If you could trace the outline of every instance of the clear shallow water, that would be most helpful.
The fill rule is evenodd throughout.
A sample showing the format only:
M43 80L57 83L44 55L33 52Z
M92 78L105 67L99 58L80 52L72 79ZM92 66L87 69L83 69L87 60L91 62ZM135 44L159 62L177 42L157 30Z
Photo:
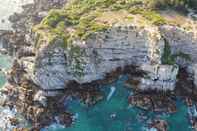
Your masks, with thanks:
M78 118L73 126L69 128L64 128L59 126L56 124L52 124L49 128L45 129L42 130L45 131L149 131L148 127L147 126L151 119L156 118L167 120L169 126L168 130L171 131L192 131L192 130L188 121L187 116L187 112L188 110L186 106L179 100L177 100L177 102L178 112L174 114L168 115L170 114L165 114L149 112L141 110L137 108L128 106L127 97L128 99L129 91L125 88L124 87L124 82L126 79L126 77L122 77L116 82L111 85L106 85L109 87L114 86L117 88L114 94L110 100L108 101L105 100L90 108L87 108L85 105L81 104L76 100L71 102L69 108L71 112L75 113ZM110 91L110 88L106 88L102 91L104 91L106 95L107 96ZM109 117L113 114L117 114L115 118L113 118Z
M11 58L9 56L1 55L0 53L0 69L6 69L10 68L12 61L11 63ZM4 73L0 71L0 87L1 87L5 84L6 80Z

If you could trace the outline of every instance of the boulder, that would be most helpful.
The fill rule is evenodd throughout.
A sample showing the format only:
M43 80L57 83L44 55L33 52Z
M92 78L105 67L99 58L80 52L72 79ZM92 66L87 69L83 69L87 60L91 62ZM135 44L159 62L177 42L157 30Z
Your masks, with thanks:
M33 100L37 102L38 102L45 107L47 106L47 97L45 96L45 92L41 91L38 91L34 96Z

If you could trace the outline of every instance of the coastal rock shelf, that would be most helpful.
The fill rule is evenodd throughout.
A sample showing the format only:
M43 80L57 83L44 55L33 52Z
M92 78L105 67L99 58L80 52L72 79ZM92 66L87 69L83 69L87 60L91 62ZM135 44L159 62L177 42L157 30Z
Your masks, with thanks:
M88 83L96 80L100 80L104 79L107 73L109 73L118 68L123 68L128 65L141 66L141 69L147 73L147 77L141 80L142 82L140 88L146 90L150 88L154 89L163 90L173 90L175 86L176 80L176 76L178 72L178 67L175 65L162 65L161 59L164 51L164 40L159 36L155 38L151 38L149 34L153 33L155 32L149 32L150 28L146 29L140 29L136 26L119 26L112 27L112 28L102 33L98 33L96 34L86 41L74 41L72 46L77 46L78 50L82 53L78 54L70 54L69 50L65 50L62 46L61 40L58 40L51 44L44 41L40 44L45 46L41 46L36 52L36 59L33 78L38 85L42 88L46 90L59 89L65 89L67 85L65 84L72 80L81 83ZM76 74L80 72L77 72L77 65L83 68L80 74ZM75 61L74 57L79 57L82 61ZM156 30L155 34L160 32ZM80 55L78 56L72 56L74 55ZM155 31L154 28L151 30Z
M191 18L181 14L175 8L169 7L163 10L159 10L149 5L149 0L140 1L114 0L99 0L96 2L92 0L34 0L34 3L23 6L23 11L10 16L9 20L13 23L11 31L2 31L0 41L1 53L7 54L13 56L13 66L6 74L7 82L2 92L6 97L5 101L1 102L3 107L4 106L16 109L32 124L32 130L39 130L45 126L49 126L52 122L56 122L68 127L75 121L76 114L69 113L67 109L70 101L76 98L85 105L92 106L105 99L105 95L102 91L104 85L115 82L122 75L129 76L125 84L131 91L128 97L128 101L130 105L154 112L167 112L174 113L177 111L176 98L180 97L186 100L188 106L192 106L192 102L197 100L197 56L197 22ZM155 129L166 131L168 123L162 120L154 120L149 124ZM113 95L118 91L117 87L112 86L111 91L108 95L107 100L113 99ZM174 21L169 14L180 17L183 21ZM191 118L194 126L196 116ZM111 114L112 118L116 117L116 114ZM180 6L187 11L186 7Z

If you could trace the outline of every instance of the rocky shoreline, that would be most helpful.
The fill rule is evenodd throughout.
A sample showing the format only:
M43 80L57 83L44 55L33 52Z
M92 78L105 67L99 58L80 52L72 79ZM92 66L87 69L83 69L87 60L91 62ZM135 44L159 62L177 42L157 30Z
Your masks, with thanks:
M100 55L100 61L104 61L101 63L100 72L95 76L94 72L86 72L87 78L83 81L85 81L89 78L94 81L87 82L83 82L77 78L66 81L58 81L62 80L62 74L64 70L59 68L63 66L66 56L61 54L62 49L57 48L57 52L53 47L48 46L49 50L42 49L43 52L35 51L35 35L32 31L32 26L40 23L43 18L47 16L49 10L61 8L68 0L35 0L33 4L25 5L23 12L19 14L17 13L10 17L10 20L13 24L13 31L4 32L0 35L4 50L0 52L14 56L15 56L12 68L8 71L7 76L8 82L2 90L1 92L5 98L1 102L1 106L8 107L11 109L15 109L19 112L31 123L32 128L28 130L37 131L44 127L49 125L53 122L58 122L66 127L70 126L74 120L73 115L66 110L66 101L74 97L80 99L81 102L89 106L93 106L99 101L103 100L104 97L100 89L100 86L115 81L120 74L129 75L129 80L124 84L134 92L128 99L129 104L140 108L146 110L157 112L162 112L175 113L177 109L175 101L177 97L183 98L188 106L189 107L195 105L197 90L195 86L195 75L190 75L193 73L189 73L188 69L182 68L186 63L178 60L179 68L171 65L164 65L160 64L160 56L162 52L155 54L157 48L161 50L164 48L164 41L161 36L157 36L158 30L154 28L138 32L138 28L132 25L122 27L119 25L113 29L108 30L103 39L98 33L98 39L96 47L88 47L84 50L88 52L85 57L89 58L92 51L94 56ZM160 120L154 120L150 125L150 126L162 131L167 131L167 122ZM123 45L122 49L119 48L120 45L116 43L118 48L111 47L116 40L115 37L119 38ZM196 116L191 115L190 119L193 127L197 130L197 124ZM133 45L124 45L125 39L131 42L129 34L135 39L137 39ZM147 39L153 38L157 40L150 40L150 48L145 45ZM167 38L169 38L166 30L172 27L163 27L163 31ZM49 81L51 79L55 79L55 83L44 83L45 81ZM13 119L11 120L13 125L17 125L17 120ZM118 33L124 35L126 34L128 38L121 38ZM50 67L54 63L59 65L54 69ZM151 62L155 62L158 64L147 63L147 59L151 59ZM156 91L162 86L166 91ZM134 50L134 56L128 57L128 55ZM38 76L38 80L33 79L32 76ZM143 89L149 84L148 91ZM49 66L46 68L38 67L43 65ZM20 128L15 128L16 131L24 129ZM153 36L149 36L148 31L152 33ZM95 48L94 51L87 49L89 48ZM58 85L51 89L51 85ZM36 67L36 71L32 70L35 65ZM92 67L91 62L87 67ZM156 46L155 41L159 43L160 44ZM97 64L96 58L93 64ZM130 33L128 29L134 30ZM107 45L100 47L103 43ZM89 44L94 40L90 39ZM147 38L142 38L144 34ZM112 52L107 55L107 51ZM172 42L176 43L179 39L177 37L177 41ZM142 66L140 63L146 63ZM69 71L68 76L72 74ZM139 50L135 45L139 46ZM48 67L52 70L48 71ZM63 79L67 79L64 75ZM54 53L51 57L51 52ZM110 64L114 66L109 67ZM48 77L52 74L51 78ZM139 56L135 54L137 52ZM44 58L50 56L50 58Z
M144 110L162 113L163 112L167 113L172 114L177 112L177 107L176 103L177 99L181 99L181 101L183 101L187 107L189 111L187 117L194 130L197 130L196 124L196 120L197 116L195 113L197 109L196 104L197 97L196 96L197 90L193 82L193 78L187 73L186 69L182 68L184 69L180 69L180 71L177 77L176 87L174 91L163 92L154 90L145 92L138 89L136 89L136 81L134 81L132 76L125 82L125 86L135 92L130 96L129 95L128 101L130 105L135 106ZM158 130L167 131L167 127L166 129L160 129L161 125L160 124L159 128L157 127Z

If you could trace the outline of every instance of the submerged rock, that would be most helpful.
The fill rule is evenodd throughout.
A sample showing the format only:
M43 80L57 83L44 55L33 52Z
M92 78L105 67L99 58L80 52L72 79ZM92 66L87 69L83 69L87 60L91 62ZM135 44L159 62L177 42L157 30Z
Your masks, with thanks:
M151 126L157 130L158 131L167 131L168 127L168 123L164 120L153 120ZM150 131L152 131L151 129Z
M156 91L154 95L153 93L149 95L148 93L146 94L139 94L133 95L128 98L129 104L133 105L134 106L138 107L142 109L157 112L162 112L175 113L176 111L176 105L175 101L174 101L167 96L162 95L164 94L156 93Z

